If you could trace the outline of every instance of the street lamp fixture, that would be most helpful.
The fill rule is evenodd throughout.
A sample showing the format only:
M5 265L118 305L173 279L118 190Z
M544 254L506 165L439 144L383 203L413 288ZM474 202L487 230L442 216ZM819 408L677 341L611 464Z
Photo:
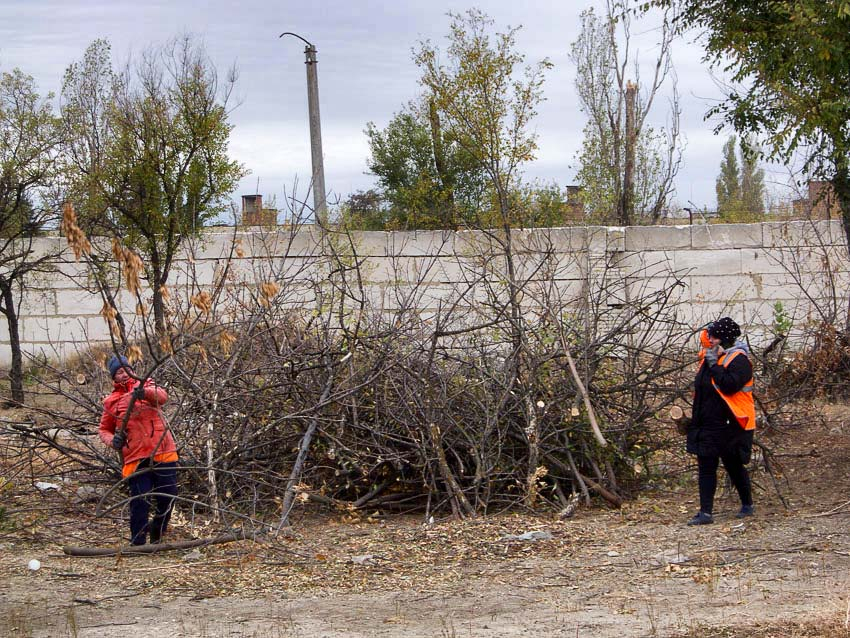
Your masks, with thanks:
M288 35L296 37L305 43L305 60L307 79L308 107L310 137L311 141L312 183L315 216L317 220L323 223L327 220L327 206L323 162L318 88L317 71L317 50L315 46L300 35L290 32L284 32L279 37Z

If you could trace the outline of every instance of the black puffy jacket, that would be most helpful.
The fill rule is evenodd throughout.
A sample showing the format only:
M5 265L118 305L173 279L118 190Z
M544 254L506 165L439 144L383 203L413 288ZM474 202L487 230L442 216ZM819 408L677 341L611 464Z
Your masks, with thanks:
M741 428L729 407L711 381L725 394L730 395L741 390L754 374L748 356L738 355L732 359L727 368L719 364L709 365L704 362L698 371L695 380L695 391L692 412L692 421L687 438L687 451L698 456L736 456L744 463L749 462L752 447L753 431ZM750 354L745 343L739 341L727 351L742 350L744 355Z

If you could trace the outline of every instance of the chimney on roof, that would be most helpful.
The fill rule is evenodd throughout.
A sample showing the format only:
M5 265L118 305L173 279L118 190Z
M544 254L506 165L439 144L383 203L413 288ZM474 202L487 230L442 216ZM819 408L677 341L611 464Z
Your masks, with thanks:
M262 194L242 195L242 220L241 225L246 226L273 226L277 224L277 209L267 209L263 207Z

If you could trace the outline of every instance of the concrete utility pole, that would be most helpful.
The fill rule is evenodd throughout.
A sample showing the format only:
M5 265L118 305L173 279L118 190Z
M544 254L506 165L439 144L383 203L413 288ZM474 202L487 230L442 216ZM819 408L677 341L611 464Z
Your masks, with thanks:
M327 206L323 162L317 71L317 49L313 44L297 34L290 32L283 32L280 37L291 35L305 42L305 59L307 79L308 107L309 125L311 144L312 176L312 184L314 204L314 213L317 220L323 223L327 220Z

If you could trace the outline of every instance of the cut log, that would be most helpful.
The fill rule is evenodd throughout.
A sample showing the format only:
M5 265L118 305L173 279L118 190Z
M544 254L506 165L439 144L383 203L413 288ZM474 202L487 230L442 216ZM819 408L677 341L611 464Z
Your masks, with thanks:
M63 547L63 552L68 555L85 557L122 556L140 555L171 551L188 549L205 546L255 538L256 534L242 531L236 531L206 539L197 539L189 541L183 541L168 543L123 546L118 548L112 547L83 547L67 546Z
M686 435L691 423L691 417L689 413L684 410L679 406L673 405L669 411L669 417L676 425L676 429L680 435Z

